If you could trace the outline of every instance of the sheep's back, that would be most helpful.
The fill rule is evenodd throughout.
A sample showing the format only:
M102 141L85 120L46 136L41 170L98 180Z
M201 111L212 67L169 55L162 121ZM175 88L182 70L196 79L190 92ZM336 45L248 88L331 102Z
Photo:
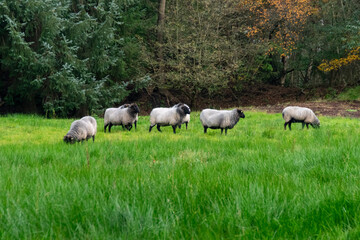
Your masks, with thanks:
M128 109L126 108L114 108L116 109L111 109L108 113L107 120L107 122L111 122L114 125L118 125L122 124L127 125L129 122L129 118ZM105 119L104 120L105 122Z
M163 125L174 125L178 124L179 120L179 117L176 111L176 108L155 108L151 111L150 116L150 121L152 125L156 124Z
M91 125L91 131L87 133L89 133L91 134L91 136L95 136L97 131L97 124L96 119L90 116L86 116L80 119L81 120L85 121Z
M227 110L219 110L209 109L205 109L201 112L200 117L200 119L203 125L203 126L212 127L217 127L224 128L229 126L230 124L230 117L231 111Z
M110 108L106 109L104 116L104 124L106 124L110 122L111 120L112 115L115 113L118 108Z
M287 122L293 119L298 120L296 121L312 122L316 117L314 113L311 109L302 107L294 107L290 106L285 108L282 113L283 117L283 119Z

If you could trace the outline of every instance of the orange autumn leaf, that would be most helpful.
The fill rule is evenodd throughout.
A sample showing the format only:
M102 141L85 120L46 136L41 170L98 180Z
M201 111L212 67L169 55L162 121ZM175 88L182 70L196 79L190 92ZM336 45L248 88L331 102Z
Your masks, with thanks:
M296 42L301 38L301 34L304 29L308 17L317 13L317 9L312 4L312 0L296 0L298 1L290 0L243 0L240 7L245 7L250 12L251 18L251 25L248 29L247 36L253 38L257 38L263 41L271 42L274 48L273 50L290 55L295 48Z

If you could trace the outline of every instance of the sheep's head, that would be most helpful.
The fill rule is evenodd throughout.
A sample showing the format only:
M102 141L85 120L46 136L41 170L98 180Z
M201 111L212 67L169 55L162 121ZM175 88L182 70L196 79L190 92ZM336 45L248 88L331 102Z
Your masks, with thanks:
M311 125L315 128L320 128L320 122L317 118L316 121Z
M131 108L134 113L139 113L140 111L140 110L136 103L131 103L133 104L130 104L129 108Z
M237 113L239 114L240 118L245 118L245 116L242 110L241 109L237 109Z
M72 136L68 135L65 135L63 139L64 142L66 143L70 143L71 144L75 143L76 139Z
M185 104L181 104L181 107L180 107L184 112L186 114L190 114L190 112L191 112L189 107Z

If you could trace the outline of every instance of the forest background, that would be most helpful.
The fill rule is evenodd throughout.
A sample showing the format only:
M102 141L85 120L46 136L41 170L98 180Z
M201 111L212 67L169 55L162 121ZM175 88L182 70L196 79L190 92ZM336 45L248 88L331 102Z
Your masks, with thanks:
M253 0L63 0L2 0L0 6L0 113L15 112L36 113L52 117L70 117L88 114L102 114L105 108L118 105L126 101L137 102L141 109L150 109L154 106L175 104L179 101L185 102L195 109L199 109L202 105L224 107L229 101L233 105L253 104L242 97L250 95L258 99L267 99L259 93L259 89L272 89L285 98L290 95L294 99L313 97L322 91L322 96L332 96L344 89L354 86L359 92L360 74L360 2L356 0Z

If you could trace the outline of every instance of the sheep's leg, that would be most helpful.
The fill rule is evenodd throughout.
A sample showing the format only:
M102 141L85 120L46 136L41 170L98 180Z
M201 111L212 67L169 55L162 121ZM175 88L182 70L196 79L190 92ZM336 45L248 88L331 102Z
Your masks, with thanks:
M286 127L288 123L286 121L284 125L284 130L286 130Z
M163 132L160 130L160 125L157 125L157 129L159 132Z
M92 135L93 143L95 139L95 134L93 137Z
M221 134L223 134L223 128L221 128Z
M132 128L132 124L127 125L125 126L128 131L130 131Z
M227 135L227 132L228 128L225 128L225 135Z
M176 125L174 125L172 126L173 130L173 133L176 134Z
M137 127L137 121L134 121L135 131Z
M109 124L105 124L107 125L104 125L104 131L106 134L106 129Z
M306 123L302 122L302 129L304 129L305 124Z
M209 128L204 126L204 134L208 133L207 132L207 128Z
M181 124L178 125L179 129L181 129Z
M111 130L111 127L114 125L111 123L110 122L108 130L110 134Z
M308 130L309 128L309 123L306 123L306 126Z
M290 122L288 124L290 132L291 130L291 124L293 123Z
M151 131L154 126L155 125L151 126L153 125L150 125L149 130L150 133Z
M184 123L186 124L186 131L188 128L188 122Z

